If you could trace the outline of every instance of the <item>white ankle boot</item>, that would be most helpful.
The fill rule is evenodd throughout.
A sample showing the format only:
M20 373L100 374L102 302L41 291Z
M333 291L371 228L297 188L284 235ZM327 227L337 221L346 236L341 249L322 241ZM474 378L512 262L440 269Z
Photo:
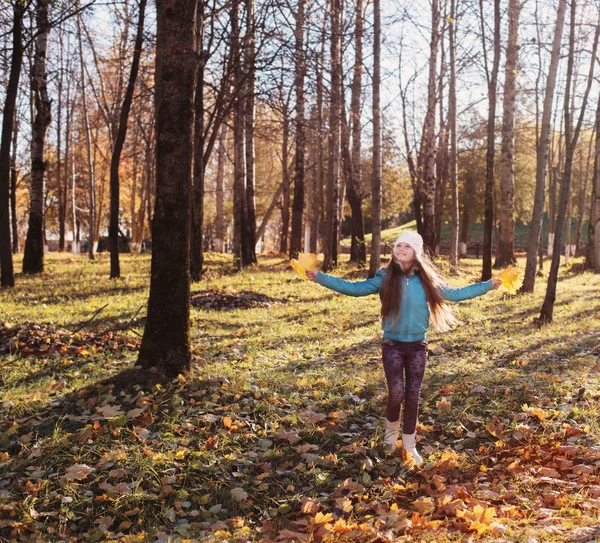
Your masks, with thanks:
M408 453L410 453L409 457L411 456L417 466L423 463L423 459L418 453L416 449L416 432L412 434L402 434L402 446L404 450Z
M385 430L383 446L389 452L395 451L397 447L396 443L398 438L400 420L393 422L388 421L386 417L385 424Z

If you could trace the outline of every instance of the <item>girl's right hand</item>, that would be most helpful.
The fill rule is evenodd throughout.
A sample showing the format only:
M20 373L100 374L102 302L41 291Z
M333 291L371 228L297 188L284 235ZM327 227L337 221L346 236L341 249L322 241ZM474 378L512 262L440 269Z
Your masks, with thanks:
M315 281L317 274L319 273L318 270L306 270L306 275L309 280L314 281Z

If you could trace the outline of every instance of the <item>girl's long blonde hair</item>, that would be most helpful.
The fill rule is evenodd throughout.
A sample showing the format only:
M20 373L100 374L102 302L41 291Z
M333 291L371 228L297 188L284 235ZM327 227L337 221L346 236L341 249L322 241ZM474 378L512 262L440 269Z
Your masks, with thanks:
M442 277L427 255L423 253L420 258L416 259L410 271L418 275L423 286L430 311L430 320L434 327L441 331L449 330L450 326L458 322L450 307L441 295L440 288L447 287L447 283ZM394 316L394 326L400 318L402 290L401 286L402 278L407 275L395 261L392 256L387 267L387 274L384 280L381 297L381 319L386 320L389 316Z

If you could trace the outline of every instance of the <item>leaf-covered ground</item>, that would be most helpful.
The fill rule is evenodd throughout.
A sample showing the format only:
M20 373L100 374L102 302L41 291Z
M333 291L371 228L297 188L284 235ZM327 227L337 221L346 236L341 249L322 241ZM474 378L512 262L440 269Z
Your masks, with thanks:
M377 297L349 299L299 279L284 257L262 258L258 267L233 275L224 256L209 255L208 272L192 291L193 368L190 374L168 383L146 384L134 367L144 323L149 257L123 256L123 279L109 281L106 256L91 264L86 257L50 255L43 277L17 277L17 288L0 292L0 540L41 541L369 541L461 541L586 542L600 539L600 419L599 415L600 275L562 270L553 324L540 329L534 326L546 285L540 278L534 295L507 297L498 292L456 306L462 324L451 332L430 335L429 358L418 431L425 464L417 470L403 460L401 449L386 457L380 448L386 390L381 369ZM451 281L458 286L477 280L481 262L463 261L461 276ZM344 264L336 273L355 280L365 274Z

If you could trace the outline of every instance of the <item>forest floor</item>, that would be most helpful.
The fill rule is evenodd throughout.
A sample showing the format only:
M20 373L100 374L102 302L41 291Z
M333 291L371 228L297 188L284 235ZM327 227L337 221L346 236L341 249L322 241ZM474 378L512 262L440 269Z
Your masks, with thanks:
M343 297L299 278L282 255L261 258L258 266L235 275L223 255L207 255L207 274L192 287L192 370L170 382L145 384L134 367L144 324L150 257L122 255L123 279L109 280L108 254L91 263L83 256L50 254L42 277L16 276L17 286L0 292L0 541L298 541L407 541L584 542L600 540L600 276L562 267L553 323L542 328L534 326L545 291L545 278L538 278L535 294L513 297L497 292L455 306L461 325L443 334L431 333L418 432L425 463L417 469L403 459L401 450L386 456L381 448L386 391L380 360L379 298L357 298ZM465 260L452 284L465 285L478 279L481 261ZM365 277L365 272L343 263L335 274L353 280Z

